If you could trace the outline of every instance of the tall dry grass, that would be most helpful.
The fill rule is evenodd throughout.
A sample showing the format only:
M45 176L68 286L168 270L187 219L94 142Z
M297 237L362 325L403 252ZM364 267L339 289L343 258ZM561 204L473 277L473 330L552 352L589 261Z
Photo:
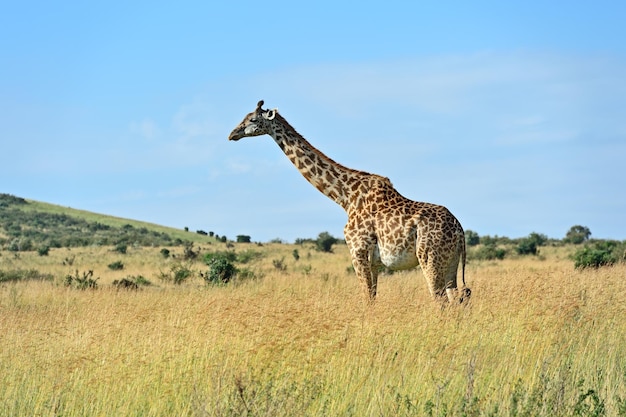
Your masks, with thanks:
M101 248L51 251L49 258L25 253L18 259L6 251L0 254L1 269L33 268L56 275L56 282L21 282L0 285L0 416L102 416L115 415L138 416L318 416L487 416L517 416L626 415L626 330L623 301L626 297L625 265L577 272L562 251L546 250L544 256L468 265L467 277L474 294L470 305L442 308L430 299L419 270L382 277L377 302L370 307L363 302L355 276L347 271L350 262L345 247L338 246L335 254L323 254L308 248L285 245L254 246L239 245L236 250L263 251L264 257L247 265L258 278L219 287L208 287L197 277L178 287L156 278L173 260L162 259L157 249L130 250L126 256ZM100 277L98 290L79 291L61 286L64 274L88 269ZM110 282L128 275L141 274L156 284L137 291L117 291ZM125 263L124 271L110 271L105 266L118 259ZM273 260L281 259L288 269L282 272L273 266ZM76 257L73 265L62 265L69 252ZM299 249L300 261L292 257L293 248ZM207 269L198 261L191 268Z

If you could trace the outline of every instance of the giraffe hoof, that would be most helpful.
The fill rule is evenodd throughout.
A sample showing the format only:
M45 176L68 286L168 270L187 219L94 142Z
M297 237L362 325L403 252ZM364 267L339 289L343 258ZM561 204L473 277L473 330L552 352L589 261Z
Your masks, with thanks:
M471 292L470 288L464 287L461 292L461 296L459 300L459 303L462 303L467 300L468 302L471 296Z

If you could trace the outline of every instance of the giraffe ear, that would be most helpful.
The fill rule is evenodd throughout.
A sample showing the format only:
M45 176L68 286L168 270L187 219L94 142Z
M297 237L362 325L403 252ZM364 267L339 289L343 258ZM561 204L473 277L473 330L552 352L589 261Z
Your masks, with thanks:
M261 100L257 103L257 107L256 109L257 111L261 111L262 106L264 105L264 102L265 101Z
M273 120L275 117L277 109L272 109L274 110L270 110L265 113L263 113L263 117L267 120Z

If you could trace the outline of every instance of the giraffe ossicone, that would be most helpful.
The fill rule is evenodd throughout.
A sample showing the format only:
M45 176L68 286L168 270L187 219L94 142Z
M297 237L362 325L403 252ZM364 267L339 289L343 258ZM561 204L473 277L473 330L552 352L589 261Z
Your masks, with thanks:
M452 302L462 302L470 297L471 291L465 284L466 248L463 227L453 214L445 207L429 203L413 201L401 195L393 186L388 178L366 172L348 168L336 162L314 147L283 118L276 109L264 110L262 99L254 111L245 116L243 120L229 135L229 140L237 141L245 137L270 135L292 163L313 186L338 204L346 211L348 218L344 231L355 271L367 299L374 300L376 296L379 271L382 265L394 270L409 269L420 265L431 295L435 298ZM461 291L458 290L457 274L461 262Z

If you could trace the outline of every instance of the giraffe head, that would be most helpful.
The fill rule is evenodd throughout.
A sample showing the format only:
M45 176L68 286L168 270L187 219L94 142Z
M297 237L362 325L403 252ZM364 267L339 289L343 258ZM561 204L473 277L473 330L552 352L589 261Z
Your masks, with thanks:
M268 110L263 110L262 107L265 101L259 101L255 110L247 115L245 117L241 123L231 132L228 139L236 141L244 137L258 136L271 133L270 126L270 122L275 118L277 111L276 109Z

